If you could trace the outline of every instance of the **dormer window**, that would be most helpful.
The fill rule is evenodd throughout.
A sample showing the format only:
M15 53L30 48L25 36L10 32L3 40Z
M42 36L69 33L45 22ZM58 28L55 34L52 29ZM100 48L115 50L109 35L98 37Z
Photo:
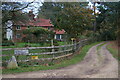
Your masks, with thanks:
M21 26L17 25L19 26L16 26L16 30L21 30Z

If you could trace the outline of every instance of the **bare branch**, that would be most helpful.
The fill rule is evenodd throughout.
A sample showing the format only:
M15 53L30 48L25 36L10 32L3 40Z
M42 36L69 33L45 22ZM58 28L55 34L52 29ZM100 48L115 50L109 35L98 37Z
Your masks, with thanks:
M22 10L26 8L31 4L34 3L35 0L29 3L24 7L20 9L15 10L15 7L14 10L11 12L14 12Z

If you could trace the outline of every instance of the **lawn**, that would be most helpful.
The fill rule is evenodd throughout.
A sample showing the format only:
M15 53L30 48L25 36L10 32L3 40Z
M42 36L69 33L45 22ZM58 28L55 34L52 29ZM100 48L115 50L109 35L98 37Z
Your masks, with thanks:
M3 46L0 48L22 48L27 46L25 45L29 45L31 47L46 47L51 45L47 43L42 44L40 43L25 43L21 42L23 43L15 43L15 45L13 46ZM58 41L58 44L61 45L69 44L71 42L67 43L63 42L65 41Z
M114 57L118 60L120 61L120 57L118 57L118 47L116 42L115 41L111 41L107 46L107 48L113 56Z
M71 42L70 42L58 41L59 46L60 45L71 44L73 43Z
M15 45L13 46L2 46L2 48L19 48L26 47L26 45L29 45L31 47L39 47L50 46L50 44L44 43L46 44L36 43L15 43Z
M36 66L22 67L20 67L16 69L5 69L1 70L4 71L1 73L6 74L14 73L27 72L35 71L44 70L55 69L65 67L71 65L73 65L83 60L87 52L92 46L97 44L101 42L98 42L88 45L85 46L81 49L80 54L75 55L72 59L68 60L65 60L63 61L58 64L56 64L49 66L40 65Z

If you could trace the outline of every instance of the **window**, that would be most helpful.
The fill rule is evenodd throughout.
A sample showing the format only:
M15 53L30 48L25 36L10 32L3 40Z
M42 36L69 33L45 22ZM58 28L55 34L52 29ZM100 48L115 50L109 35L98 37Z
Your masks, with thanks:
M17 30L21 30L21 26L17 26L16 28Z
M29 29L31 27L29 26L26 28Z
M56 36L56 39L60 40L58 39L60 39L60 35L58 33Z
M21 38L21 36L22 35L18 34L17 33L16 38Z

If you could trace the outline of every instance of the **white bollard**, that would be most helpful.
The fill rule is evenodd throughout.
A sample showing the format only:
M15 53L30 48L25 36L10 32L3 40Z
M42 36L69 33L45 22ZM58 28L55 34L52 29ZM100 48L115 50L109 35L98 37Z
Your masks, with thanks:
M18 66L15 56L12 56L11 60L8 62L8 64L7 68L11 69L18 68Z

